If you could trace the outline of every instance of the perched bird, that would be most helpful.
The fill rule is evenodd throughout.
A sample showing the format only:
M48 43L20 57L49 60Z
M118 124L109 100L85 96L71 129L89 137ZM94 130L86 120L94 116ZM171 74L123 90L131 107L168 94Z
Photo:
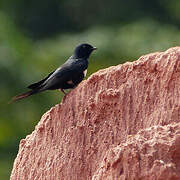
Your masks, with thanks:
M96 50L97 48L92 46L89 44L80 44L80 45L76 47L72 56L62 65L54 71L52 72L46 77L40 81L30 85L27 87L32 90L16 96L12 98L12 101L16 101L25 98L34 94L42 92L48 90L53 90L57 89L61 90L64 94L66 94L64 90L65 89L70 89L76 87L83 79L86 75L88 66L88 61L89 57L93 50Z

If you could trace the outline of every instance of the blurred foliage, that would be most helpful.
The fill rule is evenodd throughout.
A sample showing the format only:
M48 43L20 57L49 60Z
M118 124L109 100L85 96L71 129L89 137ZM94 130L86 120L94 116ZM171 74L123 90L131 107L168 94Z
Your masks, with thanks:
M94 26L101 24L106 25L123 24L128 24L135 21L145 17L150 17L160 22L171 24L176 26L180 26L180 16L179 14L180 4L179 0L153 0L149 1L141 0L115 0L111 1L107 0L93 0L89 1L79 0L33 0L29 1L23 0L0 0L2 9L3 11L8 12L8 14L14 21L25 33L34 38L41 38L49 36L53 36L59 34L59 32L76 32L81 31Z
M112 1L93 0L89 1L77 0L59 0L30 1L20 0L16 1L12 0L0 0L0 75L1 82L0 87L1 91L0 108L0 179L9 179L11 169L18 150L19 141L32 131L44 112L54 105L60 102L63 95L57 91L45 92L14 104L7 104L12 96L27 90L25 87L35 81L39 80L64 62L72 53L75 46L80 43L87 42L98 47L98 50L91 55L88 76L100 69L110 66L137 59L141 55L156 51L163 51L170 47L179 45L180 39L180 15L179 11L180 7L180 0L155 0L149 1L137 0L133 1L127 0L116 0Z

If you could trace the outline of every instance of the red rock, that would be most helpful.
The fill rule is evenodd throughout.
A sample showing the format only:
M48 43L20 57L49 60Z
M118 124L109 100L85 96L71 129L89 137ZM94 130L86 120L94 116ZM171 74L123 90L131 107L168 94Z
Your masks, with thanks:
M87 80L82 82L78 87L73 90L63 99L61 104L55 106L43 116L33 132L20 142L20 146L18 154L15 160L11 176L11 180L46 180L57 180L61 179L76 180L97 179L101 180L108 179L126 179L130 180L139 179L143 180L180 179L180 47L175 47L170 49L165 52L161 52L150 54L140 57L137 61L116 66L101 70L94 74Z
M134 179L155 180L159 179L166 180L179 180L180 178L180 123L171 124L166 126L153 126L139 131L135 136L131 135L128 136L126 142L119 145L113 147L108 150L100 164L100 166L96 172L93 176L92 180L109 179Z

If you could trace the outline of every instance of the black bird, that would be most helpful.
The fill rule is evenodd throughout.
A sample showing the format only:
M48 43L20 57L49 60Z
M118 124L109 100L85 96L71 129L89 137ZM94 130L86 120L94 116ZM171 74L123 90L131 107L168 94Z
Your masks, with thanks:
M62 65L54 71L52 72L46 77L40 81L30 85L27 87L32 90L16 96L12 98L12 101L16 101L25 98L34 94L42 92L47 90L51 90L60 89L65 95L64 89L70 89L76 87L83 79L86 75L88 66L88 61L89 57L93 50L96 50L97 48L92 46L89 44L80 44L80 45L76 47L72 56Z

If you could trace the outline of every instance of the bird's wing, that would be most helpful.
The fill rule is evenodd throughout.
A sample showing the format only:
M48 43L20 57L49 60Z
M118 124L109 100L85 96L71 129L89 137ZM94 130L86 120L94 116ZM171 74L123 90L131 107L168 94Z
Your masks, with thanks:
M52 72L46 77L40 81L32 84L27 87L27 88L32 89L36 89L50 77L55 71Z
M84 68L84 62L79 62L74 60L76 59L72 59L70 58L69 60L56 70L55 69L54 73L49 76L42 84L40 89L43 90L51 89L58 86L58 88L61 84L68 83L68 81L72 81L72 80L76 75L77 77L77 73L83 72L86 67L86 65Z
M75 76L77 73L77 71L82 71L82 73L84 69L83 66L85 66L81 63L77 63L74 58L73 60L71 57L65 63L57 69L49 74L47 77L40 81L30 85L28 88L33 89L38 89L42 91L49 89L57 85L58 84L66 83L67 81L72 80L73 76Z
M50 78L48 78L43 82L41 87L43 87L40 89L45 90L50 89L52 87L56 86L58 84L64 83L71 79L76 72L74 71L75 70L70 67L72 66L64 65L66 66L62 66L56 70L48 77Z

